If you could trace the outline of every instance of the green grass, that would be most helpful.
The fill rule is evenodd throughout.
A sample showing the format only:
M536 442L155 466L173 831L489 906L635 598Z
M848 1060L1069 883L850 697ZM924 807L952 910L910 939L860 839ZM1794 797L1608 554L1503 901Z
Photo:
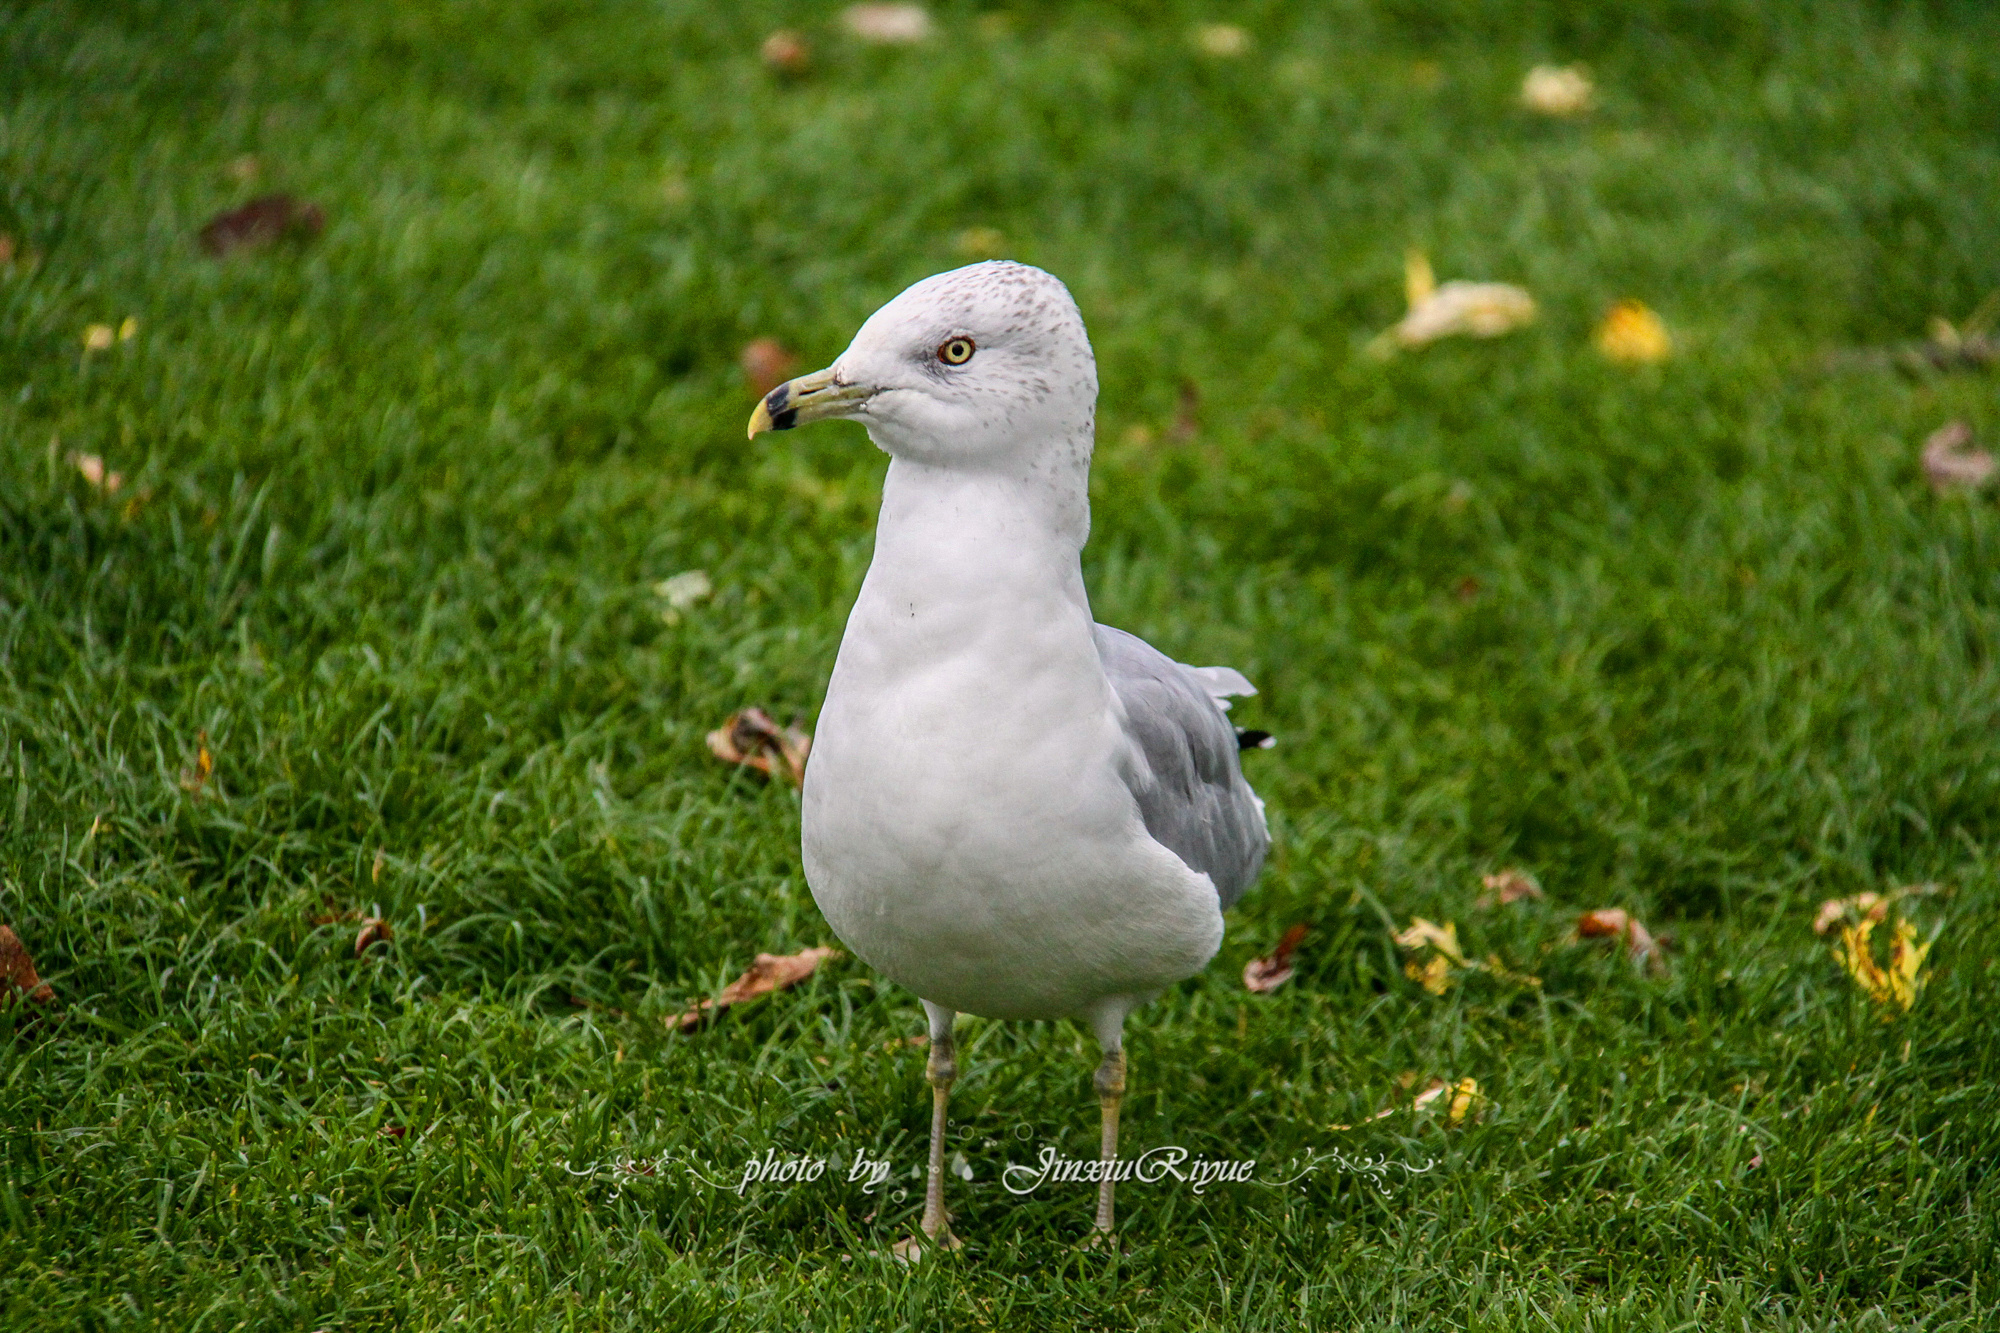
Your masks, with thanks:
M699 1328L1975 1329L2000 1322L2000 970L2000 505L1927 488L1916 450L1949 417L2000 436L1995 379L1818 373L1823 350L1911 338L2000 288L2000 23L1985 3L1732 0L1017 5L999 22L949 3L926 50L867 50L840 35L834 4L68 2L12 5L0 20L0 228L33 253L0 279L0 903L59 993L59 1015L0 1015L0 1326L37 1329ZM1042 1142L1086 1153L1096 1130L1088 1038L1070 1026L965 1022L956 1129L976 1177L951 1183L965 1253L906 1272L875 1257L917 1209L833 1181L739 1198L687 1178L767 1150L919 1160L927 1113L915 1000L850 959L685 1039L660 1022L767 952L832 942L800 874L795 795L722 768L701 737L740 705L811 717L868 553L882 458L846 424L745 443L737 348L771 334L823 365L875 305L958 255L971 226L1071 283L1095 337L1104 387L1087 573L1098 614L1188 661L1234 663L1264 689L1237 716L1282 738L1248 763L1273 812L1274 855L1213 966L1135 1019L1127 1143L1279 1162L1312 1146L1438 1165L1384 1194L1335 1170L1286 1188L1124 1189L1121 1257L1081 1252L1087 1189L1007 1195L996 1168ZM1919 881L1946 887L1915 910L1935 945L1915 1010L1883 1022L1808 929L1821 898ZM1451 276L1524 282L1543 307L1532 330L1377 363L1362 348L1399 314L1406 245ZM215 262L193 240L215 211L280 187L325 206L317 243ZM1540 976L1539 989L1473 973L1437 998L1406 979L1390 933L1417 915L1457 922L1470 952ZM1564 941L1578 910L1621 905L1677 939L1666 976ZM1662 312L1678 355L1639 371L1603 363L1588 331L1623 296ZM1539 61L1588 63L1601 105L1577 122L1537 121L1513 99ZM1371 1120L1404 1074L1479 1081L1481 1118ZM1287 988L1250 997L1238 973L1295 921L1314 929ZM1515 863L1541 877L1549 902L1476 910L1479 875ZM779 83L755 50L783 22L816 43L812 77ZM697 567L718 591L670 625L652 585ZM1189 28L1241 22L1256 47L1234 62L1199 55ZM357 962L345 911L388 917L394 942ZM86 356L83 328L135 315L136 338ZM66 460L97 453L125 484L106 498ZM1201 395L1195 438L1169 432L1183 381ZM204 736L215 771L186 789Z

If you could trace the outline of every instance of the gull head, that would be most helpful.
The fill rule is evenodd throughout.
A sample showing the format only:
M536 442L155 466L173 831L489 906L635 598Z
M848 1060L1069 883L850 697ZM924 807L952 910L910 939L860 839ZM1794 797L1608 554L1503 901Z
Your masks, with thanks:
M1094 359L1079 312L1065 285L1039 268L993 260L932 276L911 286L874 313L831 367L781 384L760 402L749 424L750 437L834 416L862 421L874 443L891 455L937 466L985 467L1037 462L1035 455L1053 448L1088 453L1097 387Z

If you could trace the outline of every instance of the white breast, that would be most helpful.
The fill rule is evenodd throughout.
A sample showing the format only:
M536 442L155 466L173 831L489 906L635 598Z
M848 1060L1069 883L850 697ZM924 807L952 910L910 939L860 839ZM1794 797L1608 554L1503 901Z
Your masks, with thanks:
M804 791L803 863L816 900L840 938L871 965L926 999L959 1011L1006 1018L1073 1017L1108 995L1146 996L1201 969L1221 942L1222 922L1214 886L1149 837L1120 775L1128 745L1097 655L1079 583L1045 577L1011 579L989 559L979 584L932 597L872 570L848 626L815 735Z

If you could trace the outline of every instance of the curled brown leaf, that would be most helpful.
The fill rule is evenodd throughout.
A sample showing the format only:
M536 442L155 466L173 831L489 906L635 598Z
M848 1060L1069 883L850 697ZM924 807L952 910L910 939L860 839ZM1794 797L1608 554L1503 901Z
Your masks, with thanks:
M810 976L824 960L840 956L839 951L828 947L813 947L793 955L781 956L759 953L750 968L712 999L704 1001L668 1022L683 1031L692 1031L707 1017L723 1009L796 984Z
M754 769L768 776L781 775L795 785L802 785L804 770L811 746L810 734L795 726L780 728L762 708L750 707L732 715L719 729L708 733L706 740L711 752L725 761Z
M0 1009L14 1004L17 992L35 1004L47 1004L53 1001L54 994L51 986L40 978L31 956L23 943L10 927L0 924Z
M1507 867L1496 873L1482 876L1483 891L1474 903L1480 907L1491 907L1508 905L1525 899L1544 900L1546 895L1535 878L1517 867Z
M1254 993L1270 993L1289 980L1293 974L1292 958L1297 947L1309 931L1305 923L1296 923L1287 929L1271 956L1253 959L1245 968L1243 975L1244 987Z
M364 957L369 948L376 944L389 942L393 937L393 929L388 921L379 917L368 917L363 920L356 937L354 951L357 958Z
M199 237L203 249L218 258L238 251L264 249L286 239L302 241L314 239L324 230L324 212L316 205L282 192L258 197L235 209L217 215L202 228Z
M1631 959L1655 972L1665 972L1666 966L1659 942L1643 924L1622 909L1606 908L1584 912L1579 918L1575 933L1581 939L1601 938L1622 940Z

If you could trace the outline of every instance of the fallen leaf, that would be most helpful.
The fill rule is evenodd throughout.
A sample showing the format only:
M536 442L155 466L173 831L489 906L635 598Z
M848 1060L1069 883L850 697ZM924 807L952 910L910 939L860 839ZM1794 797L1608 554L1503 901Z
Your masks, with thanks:
M671 576L653 585L653 592L667 604L662 611L662 619L669 624L677 623L681 613L713 594L713 584L705 570L689 570Z
M198 237L204 250L218 258L240 250L263 249L286 239L305 241L317 237L325 227L324 213L317 205L281 193L258 197L235 209L216 215L201 230Z
M407 1131L405 1126L391 1124L382 1126L378 1130L379 1136L397 1139L405 1138Z
M1836 959L1872 1000L1886 1009L1910 1010L1925 981L1920 972L1932 944L1917 944L1915 926L1908 919L1897 918L1887 967L1876 964L1870 938L1878 921L1864 918L1859 924L1842 926L1834 951Z
M1955 420L1936 430L1927 438L1922 453L1922 463L1926 476L1935 492L1942 495L1954 488L1976 489L1993 477L1997 464L1992 454L1971 447L1973 434L1969 424L1962 420Z
M1413 960L1406 963L1404 969L1406 977L1419 983L1432 995L1443 996L1450 987L1450 963L1444 956L1434 954L1421 964Z
M795 78L803 76L810 70L811 56L810 46L802 34L792 29L778 29L769 34L760 46L760 58L767 68L784 77Z
M905 45L919 43L928 39L933 34L933 26L926 8L913 4L857 4L844 11L843 20L849 31L864 41L884 45Z
M122 487L124 480L121 472L107 471L102 459L95 454L71 453L67 459L89 485L109 495L114 494Z
M1504 906L1527 899L1544 900L1546 895L1535 878L1517 867L1507 867L1496 873L1482 876L1483 893L1475 900L1475 906L1482 907Z
M1394 937L1396 943L1403 948L1413 950L1424 947L1430 947L1460 966L1466 966L1466 960L1456 935L1455 923L1448 922L1441 927L1423 917L1413 918L1409 927Z
M105 350L113 346L116 339L116 333L111 325L99 323L93 323L86 326L82 336L82 343L86 353Z
M1253 44L1250 33L1238 25L1217 23L1200 25L1193 30L1192 39L1196 48L1204 54L1216 58L1236 58L1248 54Z
M369 948L378 943L385 943L393 939L393 929L388 921L379 917L368 917L363 920L355 940L354 951L357 958L363 957Z
M1665 360L1672 352L1671 336L1657 314L1644 304L1634 299L1625 299L1615 303L1595 330L1593 340L1599 351L1609 360L1623 364L1652 364Z
M1468 575L1461 578L1453 585L1452 592L1456 600L1466 603L1475 601L1482 590L1482 584L1477 577Z
M1007 244L1004 234L993 227L976 226L963 229L955 239L955 248L959 254L969 259L980 260L999 258L1005 255Z
M53 1001L54 994L51 986L39 977L31 956L15 932L8 926L0 925L0 1009L12 1005L17 991L36 1004L47 1004Z
M0 233L0 267L11 267L15 258L17 247L17 243L12 234Z
M1878 922L1886 918L1890 901L1882 895L1874 892L1864 892L1845 898L1826 900L1820 905L1813 924L1813 933L1823 936L1828 935L1845 920Z
M1270 993L1290 979L1293 974L1292 958L1297 947L1309 931L1305 923L1295 923L1286 930L1273 954L1267 957L1253 959L1244 969L1243 982L1246 989L1254 993Z
M139 322L136 316L129 316L120 322L117 332L117 337L120 342L130 341L138 332Z
M1539 64L1531 69L1524 80L1521 91L1521 103L1529 110L1552 117L1568 117L1578 115L1591 109L1595 99L1594 83L1580 66L1559 67Z
M206 731L198 732L196 755L192 763L181 770L180 785L186 791L195 796L201 796L214 769L214 760L206 742Z
M256 155L244 154L232 159L225 167L226 174L238 183L246 184L261 175L262 165Z
M1421 984L1430 994L1442 996L1449 989L1452 966L1464 967L1469 966L1457 939L1455 924L1450 922L1441 927L1419 916L1403 931L1394 936L1395 942L1404 949L1415 951L1426 948L1432 951L1429 957L1422 960L1413 957L1403 967L1406 977Z
M683 1031L690 1031L699 1026L704 1018L723 1009L796 984L810 976L824 960L840 956L839 951L828 947L814 947L793 955L779 956L759 953L750 968L712 999L703 1002L668 1022Z
M1467 1076L1459 1080L1453 1085L1452 1096L1447 1113L1447 1124L1454 1127L1462 1124L1480 1096L1477 1081Z
M1665 971L1665 961L1657 940L1640 922L1622 909L1608 908L1588 911L1580 916L1576 929L1578 938L1618 938L1624 941L1628 955L1634 962L1643 963L1653 972Z
M763 397L789 378L796 367L797 358L776 338L760 337L745 345L739 356L739 364L746 383L757 397Z
M1407 312L1404 319L1371 342L1369 352L1379 357L1391 354L1397 347L1416 348L1448 336L1496 337L1532 322L1537 314L1534 300L1526 290L1512 284L1455 280L1437 286L1428 259L1420 250L1407 252L1405 268Z
M1464 1122L1481 1098L1476 1080L1468 1077L1449 1084L1444 1079L1432 1078L1414 1095L1407 1108L1413 1113L1422 1112L1438 1103L1449 1093L1450 1101L1445 1104L1447 1125L1454 1127ZM1333 1124L1328 1127L1335 1131L1344 1131L1385 1118L1404 1108L1398 1101L1353 1124ZM1415 1071L1406 1071L1394 1080L1400 1090L1405 1091L1414 1086L1417 1078Z
M762 708L750 707L732 715L721 728L707 734L706 741L713 754L725 761L753 768L769 776L780 773L795 785L802 785L804 769L811 745L810 734L795 726L780 728Z

